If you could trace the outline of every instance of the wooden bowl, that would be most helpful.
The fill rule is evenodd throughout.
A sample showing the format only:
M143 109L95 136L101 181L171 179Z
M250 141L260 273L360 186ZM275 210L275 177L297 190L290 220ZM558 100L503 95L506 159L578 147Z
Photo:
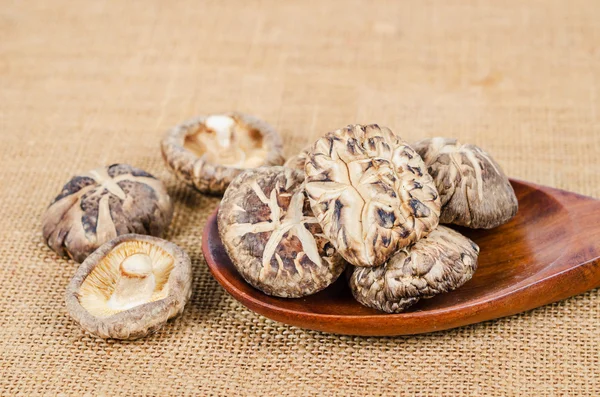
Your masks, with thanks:
M510 315L528 310L575 295L600 286L600 201L573 193L520 181L511 180L519 202L519 211L515 218L503 226L490 230L455 229L476 241L481 250L478 269L471 280L455 291L422 300L408 311L400 314L387 314L363 306L354 300L343 276L322 292L304 298L288 299L269 296L247 284L232 264L219 238L215 212L209 219L203 233L203 252L210 270L217 281L236 299L250 309L276 321L304 328L341 334L375 336L415 334L447 329Z

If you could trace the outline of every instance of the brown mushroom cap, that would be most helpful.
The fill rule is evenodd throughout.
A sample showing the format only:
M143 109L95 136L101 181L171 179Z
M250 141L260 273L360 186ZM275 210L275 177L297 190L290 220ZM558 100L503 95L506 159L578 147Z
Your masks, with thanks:
M386 262L393 253L425 236L437 226L440 207L439 197L432 179L418 154L406 143L393 134L388 128L375 125L351 125L327 134L316 142L311 149L305 166L306 178L306 190L313 210L325 234L347 261L356 266L377 266Z
M307 160L308 156L311 146L308 146L303 149L297 154L287 159L283 166L294 169L299 171L304 172L306 160Z
M246 281L267 294L287 298L306 296L318 292L334 282L343 271L346 263L336 252L332 245L322 234L321 228L312 214L304 190L302 173L289 168L279 167L264 167L244 172L234 180L226 191L219 210L218 217L219 234L232 261Z
M269 165L281 165L284 161L282 140L276 130L265 122L254 117L240 113L234 112L222 115L201 116L177 126L168 132L161 144L162 155L168 167L179 179L203 193L222 194L234 178L246 169Z
M172 203L161 181L144 171L125 164L116 164L91 171L87 174L73 177L63 188L61 192L52 202L43 216L42 222L44 239L51 249L61 255L67 255L76 261L81 262L102 244L120 235L132 233L160 236L170 223L173 215Z
M511 184L501 168L490 155L477 146L468 144L464 145L455 139L443 138L433 138L420 141L414 145L415 150L420 154L435 182L441 198L442 209L439 223L449 223L474 228L489 229L503 224L516 215L518 208L518 202Z
M470 280L477 267L479 248L474 242L449 228L439 226L426 237L418 241L413 245L399 250L388 262L381 266L369 268L355 267L350 277L350 287L356 300L366 306L390 313L400 313L423 298L429 298L435 295L453 290Z
M131 234L117 237L103 245L86 259L76 272L67 289L66 298L66 307L71 317L86 331L101 338L136 339L156 331L169 319L181 313L190 297L192 276L191 263L187 254L173 243L155 237Z

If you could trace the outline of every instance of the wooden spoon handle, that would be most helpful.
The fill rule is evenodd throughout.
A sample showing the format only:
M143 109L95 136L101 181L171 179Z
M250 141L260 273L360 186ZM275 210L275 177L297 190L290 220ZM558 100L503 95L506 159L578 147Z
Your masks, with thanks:
M555 275L559 282L556 286L560 293L555 301L584 292L588 290L600 287L600 201L592 198L573 193L546 187L542 188L549 190L568 212L574 229L574 233L569 246L565 246L565 250L569 250L568 254L559 259L558 270Z

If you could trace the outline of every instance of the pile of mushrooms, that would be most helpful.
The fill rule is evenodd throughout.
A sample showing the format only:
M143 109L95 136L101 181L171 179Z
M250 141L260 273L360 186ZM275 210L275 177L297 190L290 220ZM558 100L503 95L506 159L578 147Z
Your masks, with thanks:
M91 334L104 338L135 339L156 331L170 319L181 313L191 294L191 262L186 253L174 244L158 238L168 226L173 216L172 202L162 182L147 172L126 164L114 164L73 177L49 206L42 219L43 236L49 247L59 254L81 263L67 289L66 300L67 309L73 319Z
M479 246L443 223L472 228L493 228L507 222L516 214L518 206L514 191L500 166L483 149L446 138L427 139L410 145L387 128L376 125L351 125L328 133L284 163L282 139L272 126L254 117L239 112L198 117L171 129L160 144L165 164L178 179L205 194L224 194L218 214L219 235L233 263L246 282L267 294L285 298L300 298L328 288L347 269L349 285L356 300L365 306L391 313L401 312L422 299L456 289L471 278L477 267ZM43 238L53 251L81 263L67 289L66 304L69 315L89 333L104 338L134 339L151 334L182 312L192 293L192 271L190 257L174 244L160 238L173 218L173 205L163 184L150 173L126 164L113 164L73 177L50 204L42 219Z
M221 239L233 263L247 282L269 295L288 298L307 296L328 287L348 267L349 285L356 300L366 306L390 313L402 312L420 300L456 289L471 279L477 267L479 248L473 241L441 223L476 228L492 228L507 222L516 214L518 205L513 189L501 168L485 151L475 145L462 145L454 139L433 138L410 145L387 128L374 125L352 125L327 133L281 166L268 166L245 171L236 177L225 191L218 216L218 226Z
M75 176L66 183L44 213L42 221L43 237L48 246L58 254L82 263L75 273L67 289L66 304L69 314L84 329L99 338L136 339L154 332L183 311L192 291L192 271L190 258L182 249L170 242L159 238L169 226L173 216L173 205L163 183L146 171L124 164L113 164ZM270 125L254 117L239 113L229 113L221 115L202 116L179 125L168 132L161 144L162 154L168 168L181 180L203 193L222 194L235 177L245 170L265 165L272 166L283 164L281 137ZM327 263L339 276L342 260L327 248L331 258L327 258ZM323 283L328 283L327 270L323 270ZM328 243L313 238L313 243L324 245Z

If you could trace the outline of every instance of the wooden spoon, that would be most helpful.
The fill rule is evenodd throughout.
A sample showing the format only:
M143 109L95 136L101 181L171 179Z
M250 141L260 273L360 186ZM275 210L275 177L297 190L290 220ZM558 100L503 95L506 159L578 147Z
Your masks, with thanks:
M285 299L268 296L246 283L232 264L219 238L215 213L209 218L203 234L203 252L211 272L216 279L233 297L252 310L274 320L304 328L341 334L374 336L416 334L448 329L515 314L566 298L600 286L600 201L573 193L525 182L511 180L519 201L519 212L515 218L503 226L490 230L456 229L474 240L481 248L478 270L470 281L457 290L420 301L407 312L399 314L388 314L364 307L354 300L343 276L326 290L308 297L297 299Z

